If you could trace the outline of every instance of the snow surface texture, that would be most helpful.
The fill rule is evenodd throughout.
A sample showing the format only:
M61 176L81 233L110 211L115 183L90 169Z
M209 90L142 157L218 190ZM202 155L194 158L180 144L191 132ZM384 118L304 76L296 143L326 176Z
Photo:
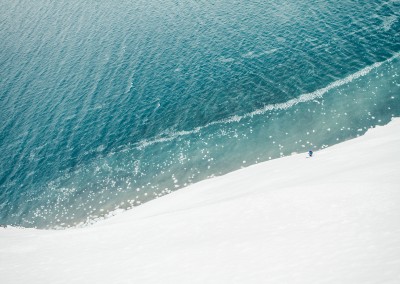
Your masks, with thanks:
M400 283L400 119L396 119L388 125L368 131L366 135L314 153L314 157L306 158L306 154L295 155L252 166L223 176L198 183L89 227L59 231L44 231L32 229L0 228L0 283Z

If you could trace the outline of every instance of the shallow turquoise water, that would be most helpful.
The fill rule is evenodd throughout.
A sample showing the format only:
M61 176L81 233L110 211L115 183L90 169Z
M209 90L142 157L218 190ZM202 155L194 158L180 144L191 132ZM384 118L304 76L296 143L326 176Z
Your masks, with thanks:
M41 228L66 227L89 222L118 208L129 208L195 182L259 162L310 149L316 150L362 134L370 127L388 122L392 117L400 115L400 57L400 1L299 1L221 1L213 3L193 1L120 1L116 3L104 0L95 3L78 1L28 1L2 0L0 22L1 53L0 62L0 223Z

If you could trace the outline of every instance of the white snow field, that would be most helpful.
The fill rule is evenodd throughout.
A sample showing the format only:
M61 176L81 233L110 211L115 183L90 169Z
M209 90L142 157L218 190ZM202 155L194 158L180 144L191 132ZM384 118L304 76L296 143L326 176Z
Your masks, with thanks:
M241 283L400 283L400 119L396 118L388 125L368 131L366 135L317 152L311 159L303 153L259 164L219 177L201 182L85 228L51 231L31 229L0 228L0 283Z

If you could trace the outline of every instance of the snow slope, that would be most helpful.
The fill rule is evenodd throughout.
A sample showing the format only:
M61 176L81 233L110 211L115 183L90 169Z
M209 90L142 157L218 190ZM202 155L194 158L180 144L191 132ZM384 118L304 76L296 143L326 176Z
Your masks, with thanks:
M396 119L388 125L368 131L366 135L317 152L313 158L306 158L306 154L299 154L256 165L216 178L201 182L86 228L57 231L43 231L32 229L0 228L0 283L7 283L373 283L400 283L400 119Z

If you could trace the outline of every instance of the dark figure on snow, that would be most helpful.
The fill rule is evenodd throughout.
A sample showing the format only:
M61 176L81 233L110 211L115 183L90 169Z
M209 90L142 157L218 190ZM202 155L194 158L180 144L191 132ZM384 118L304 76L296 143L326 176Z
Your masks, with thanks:
M310 149L308 153L310 158L311 156L312 158L313 153L312 149L311 151Z

